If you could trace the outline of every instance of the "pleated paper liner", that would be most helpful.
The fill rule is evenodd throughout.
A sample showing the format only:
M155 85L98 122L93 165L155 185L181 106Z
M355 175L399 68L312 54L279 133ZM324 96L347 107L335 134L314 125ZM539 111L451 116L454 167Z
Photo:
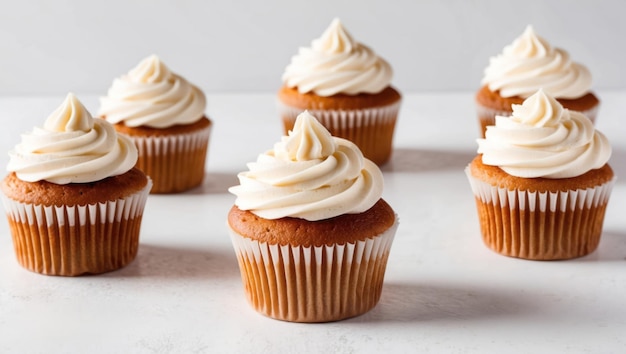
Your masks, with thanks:
M382 291L384 275L391 245L398 225L397 220L393 226L381 235L354 243L309 247L271 244L250 239L242 236L230 229L231 237L236 253L248 302L261 314L276 319L295 322L324 322L335 321L356 316L367 312L378 303Z
M476 109L477 113L480 132L480 137L485 138L486 127L491 125L495 125L495 116L502 116L506 117L511 116L512 112L499 110L487 107L476 102ZM588 110L580 112L589 118L594 123L599 109L599 105L596 106Z
M202 183L205 172L205 165L208 147L208 142L212 124L203 129L192 133L163 136L129 136L138 148L139 156L136 166L146 174L152 178L154 185L151 191L152 194L182 192L198 186Z
M378 165L382 165L390 159L392 151L393 137L396 122L401 101L390 105L372 108L356 110L317 110L313 109L307 110L326 127L333 136L339 137L350 140L360 148L364 156ZM293 129L297 117L304 109L288 106L279 101L278 105L283 124L285 133Z
M148 184L142 190L122 199L95 204L67 206L45 206L18 202L2 195L12 236L15 253L19 264L31 271L48 275L73 276L85 274L98 274L122 268L134 259L138 250L140 227L144 208L152 183L148 178Z
M483 241L491 249L503 255L532 260L550 260L569 259L584 256L594 251L599 245L606 208L615 179L593 188L550 192L533 192L522 190L509 190L491 185L472 176L468 167L466 171L475 198Z

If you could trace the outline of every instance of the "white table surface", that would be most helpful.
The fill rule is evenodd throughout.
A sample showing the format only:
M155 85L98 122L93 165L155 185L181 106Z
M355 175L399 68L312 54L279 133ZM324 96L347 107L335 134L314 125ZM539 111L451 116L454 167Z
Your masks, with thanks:
M44 276L26 271L16 263L6 220L0 217L0 353L202 353L206 352L271 353L380 353L420 352L435 353L626 353L626 172L626 91L599 91L602 101L597 127L609 137L614 148L611 163L619 177L610 200L599 250L585 257L568 261L538 262L506 258L486 249L481 240L474 202L463 169L475 154L477 128L471 92L451 93L405 94L395 137L395 151L391 162L384 167L385 188L383 196L399 214L401 223L391 251L381 301L371 312L356 318L328 324L298 324L272 320L257 313L246 303L235 256L225 226L226 215L235 198L226 189L237 183L236 174L279 139L281 131L273 94L209 94L207 111L214 122L205 181L202 187L180 195L150 195L144 214L138 257L122 270L101 275L72 278ZM62 102L64 95L56 97L0 97L1 151L6 151L19 141L19 134L39 125ZM97 96L77 94L91 112L97 111ZM9 158L2 152L0 162L4 167Z

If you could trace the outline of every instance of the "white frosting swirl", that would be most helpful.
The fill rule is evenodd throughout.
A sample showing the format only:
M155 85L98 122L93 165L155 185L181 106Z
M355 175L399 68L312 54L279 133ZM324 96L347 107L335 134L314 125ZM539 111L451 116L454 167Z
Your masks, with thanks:
M206 104L206 99L203 92L183 78L171 72L160 60L155 54L142 61L125 75L115 79L106 96L100 98L101 106L99 115L114 124L122 122L129 127L145 126L155 128L165 128L179 124L191 124L201 119L204 115Z
M287 87L296 87L300 93L312 92L320 96L329 96L342 93L343 94L354 95L362 93L379 93L390 85L393 73L391 67L388 62L378 56L368 47L355 41L344 28L339 19L334 19L320 38L312 41L311 48L301 47L297 55L293 56L282 77L283 81Z
M482 84L487 85L492 92L498 91L502 97L510 97L517 96L526 98L533 94L539 89L543 89L547 94L560 99L573 99L581 97L590 91L592 78L589 70L584 66L571 60L569 55L564 49L554 48L544 39L536 35L532 27L528 26L522 35L511 44L505 47L502 53L490 59L489 65L485 70Z
M478 139L478 152L483 154L482 159L484 164L498 166L510 175L526 178L542 177L547 178L567 178L579 176L591 170L600 168L608 162L611 154L611 147L606 136L595 130L591 121L583 114L565 109L553 98L540 90L525 100L522 105L513 105L513 112L511 117L496 116L496 125L487 127L485 139Z
M58 184L95 182L108 177L122 174L133 168L137 160L137 149L130 139L117 133L111 124L101 119L94 119L77 98L70 92L63 103L45 121L43 128L35 127L32 132L22 135L22 141L9 153L10 159L7 169L16 173L17 177L23 181L32 182L43 180Z
M258 156L256 162L248 164L249 171L238 174L240 185L232 187L228 190L237 196L235 203L241 210L249 210L262 218L275 219L286 217L302 218L311 221L326 219L345 214L361 213L369 209L381 198L383 186L383 177L381 171L373 162L364 158L357 146L350 141L332 136L312 115L305 111L298 116L293 130L274 145L274 149Z

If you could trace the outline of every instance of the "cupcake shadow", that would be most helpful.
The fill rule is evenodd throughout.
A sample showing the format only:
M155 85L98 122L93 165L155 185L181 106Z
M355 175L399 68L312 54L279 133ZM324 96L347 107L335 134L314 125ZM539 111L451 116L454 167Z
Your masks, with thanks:
M128 265L120 270L104 274L102 276L113 277L131 277L173 279L224 279L240 277L235 254L229 249L215 249L209 250L141 244L136 258Z
M238 184L237 173L205 173L203 181L201 185L188 191L184 192L184 194L196 195L215 194L219 194L228 193L228 188Z
M413 149L399 148L394 150L391 160L380 168L384 172L422 172L433 171L462 170L467 166L476 155L474 151L434 150Z
M463 287L457 286L399 283L385 283L380 302L371 312L352 320L356 322L422 322L451 320L460 321L467 321L499 317L522 315L531 313L533 309L531 302L523 302L519 295L503 289L485 289L474 287Z
M600 243L596 250L590 254L583 257L570 260L572 262L592 263L595 262L622 262L626 261L626 232L614 230L604 230L601 236Z

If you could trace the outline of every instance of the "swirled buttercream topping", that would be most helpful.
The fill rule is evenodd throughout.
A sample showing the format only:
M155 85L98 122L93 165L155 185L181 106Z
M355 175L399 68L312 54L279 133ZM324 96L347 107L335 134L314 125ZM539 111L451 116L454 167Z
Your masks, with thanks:
M498 166L510 175L526 178L542 177L547 178L567 178L579 176L591 170L600 168L609 161L611 153L611 147L606 136L595 130L591 121L583 114L565 109L553 98L540 90L528 98L520 105L513 105L513 113L511 117L496 116L496 125L487 127L485 139L478 139L478 152L483 154L482 158L484 164Z
M536 35L532 27L528 26L523 34L512 43L504 48L503 52L497 56L490 59L489 65L485 70L482 85L488 85L489 89L494 92L498 91L502 97L510 97L517 96L526 98L535 93L538 89L542 89L548 94L556 98L569 99L579 98L589 92L592 81L590 72L586 67L571 60L569 55L565 50L553 47L544 39Z
M300 48L298 54L291 58L291 62L286 68L282 78L285 85L292 88L296 86L300 93L312 92L320 96L329 96L337 94L343 94L354 95L362 93L378 93L390 85L393 73L390 64L377 55L368 47L355 41L342 25L339 19L334 19L320 38L313 40L310 48L306 47Z
M155 54L142 61L125 75L115 79L106 96L100 99L101 107L98 114L113 124L122 122L129 127L145 126L155 128L165 128L179 124L191 124L203 118L206 105L206 99L203 92L183 78L171 72L167 67Z
M10 159L7 169L16 173L17 177L23 181L32 182L43 180L58 184L95 182L108 177L122 174L133 168L137 160L137 149L130 139L117 133L111 124L101 119L94 119L77 98L71 92L62 103L47 119L42 128L35 127L32 132L22 135L22 141L9 153Z
M365 212L381 198L383 186L383 177L379 168L372 162L364 158L357 146L350 141L332 136L312 115L305 111L298 116L293 130L279 142L275 144L272 150L258 156L257 161L248 164L249 171L238 174L240 185L232 187L228 190L237 196L235 203L241 210L249 210L262 218L273 219L292 217L313 221L331 218L339 215Z

